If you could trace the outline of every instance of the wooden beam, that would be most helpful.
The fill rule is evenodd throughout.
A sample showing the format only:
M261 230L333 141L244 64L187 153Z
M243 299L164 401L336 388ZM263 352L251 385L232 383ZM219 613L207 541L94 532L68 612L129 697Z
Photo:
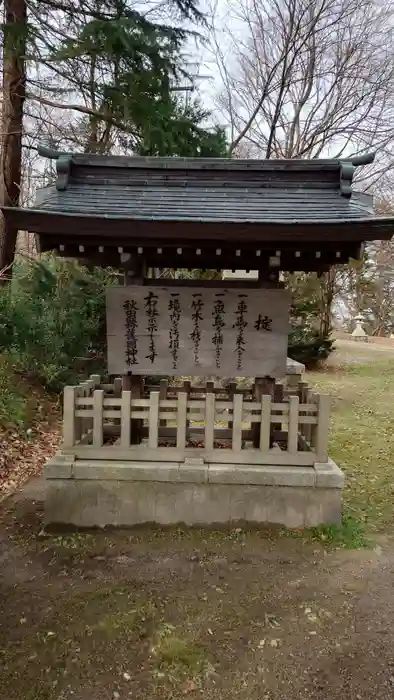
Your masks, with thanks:
M71 229L78 230L83 237L106 237L113 240L122 237L134 242L137 237L146 244L150 240L160 237L162 242L177 239L185 242L193 240L195 245L201 247L203 242L215 242L216 248L225 242L260 244L265 240L280 244L284 241L294 242L309 241L332 242L336 241L353 242L391 238L394 230L394 217L366 217L362 219L314 220L295 221L290 218L278 221L240 222L225 219L225 211L221 221L203 221L136 220L129 217L109 216L103 217L34 210L10 208L3 210L5 219L20 229L45 235L50 234L55 230L60 237L59 242L64 243Z

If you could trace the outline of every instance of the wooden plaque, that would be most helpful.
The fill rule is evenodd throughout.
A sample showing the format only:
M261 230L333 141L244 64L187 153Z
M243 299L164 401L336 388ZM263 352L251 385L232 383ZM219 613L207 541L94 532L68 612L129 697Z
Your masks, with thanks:
M192 287L123 286L107 288L107 321L108 367L110 374L126 374L194 376L266 376L278 378L285 376L289 324L290 292L280 289L208 289Z

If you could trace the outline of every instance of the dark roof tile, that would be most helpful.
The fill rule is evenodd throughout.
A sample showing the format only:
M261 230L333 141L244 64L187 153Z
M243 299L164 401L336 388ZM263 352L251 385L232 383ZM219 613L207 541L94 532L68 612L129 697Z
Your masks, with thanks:
M353 194L350 199L343 197L338 190L299 189L238 187L227 188L214 186L203 188L190 185L183 187L144 186L146 187L73 183L63 191L58 191L55 186L40 191L34 208L54 213L91 214L108 217L119 216L136 220L177 221L198 221L217 222L221 221L258 223L280 221L326 221L351 220L369 217L372 212L371 199Z

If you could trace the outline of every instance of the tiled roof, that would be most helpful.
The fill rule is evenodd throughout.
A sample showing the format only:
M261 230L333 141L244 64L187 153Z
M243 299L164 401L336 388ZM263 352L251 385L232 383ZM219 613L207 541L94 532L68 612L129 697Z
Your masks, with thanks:
M128 218L136 220L257 223L284 221L321 221L334 222L369 218L372 214L372 200L354 192L350 198L342 196L339 187L335 189L301 186L297 187L263 186L259 183L247 183L243 186L213 182L210 186L191 181L184 184L167 186L156 182L143 184L121 184L114 182L103 183L71 181L64 190L59 190L54 186L40 190L34 208L53 213L81 214L98 216L106 218Z

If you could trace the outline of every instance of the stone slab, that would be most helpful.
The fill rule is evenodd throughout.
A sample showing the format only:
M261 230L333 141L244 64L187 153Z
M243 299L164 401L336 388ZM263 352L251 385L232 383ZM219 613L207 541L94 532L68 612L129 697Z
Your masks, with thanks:
M314 467L299 467L247 465L234 465L210 464L208 471L208 482L213 483L262 485L271 486L294 486L311 487L315 486L316 478Z
M175 525L181 523L191 526L230 524L242 521L257 524L277 524L293 528L339 523L341 518L341 489L281 486L269 486L237 484L215 484L144 481L128 481L85 479L46 479L45 524L72 525L79 527L132 526L153 523L160 525Z
M337 488L341 489L344 488L345 482L345 477L342 471L330 457L327 463L315 463L314 468L316 476L316 487L321 488Z
M202 459L189 459L186 463L172 462L127 462L107 460L74 459L67 456L58 455L47 463L44 476L48 479L74 479L114 481L145 481L166 482L243 484L267 486L290 486L326 488L344 488L344 474L331 459L326 463L317 463L313 466L285 466L276 465L204 463Z
M77 479L98 480L133 481L144 481L171 482L176 481L183 482L206 483L208 469L206 464L187 467L178 463L130 462L105 462L85 460L77 460L73 470L73 478Z
M46 463L44 471L45 478L48 479L54 478L57 479L67 479L72 478L74 464L75 460L73 456L61 454L63 453L57 454Z
M287 358L286 363L286 374L289 375L298 375L299 378L299 376L304 374L305 372L305 365L297 361L290 359L292 358Z

